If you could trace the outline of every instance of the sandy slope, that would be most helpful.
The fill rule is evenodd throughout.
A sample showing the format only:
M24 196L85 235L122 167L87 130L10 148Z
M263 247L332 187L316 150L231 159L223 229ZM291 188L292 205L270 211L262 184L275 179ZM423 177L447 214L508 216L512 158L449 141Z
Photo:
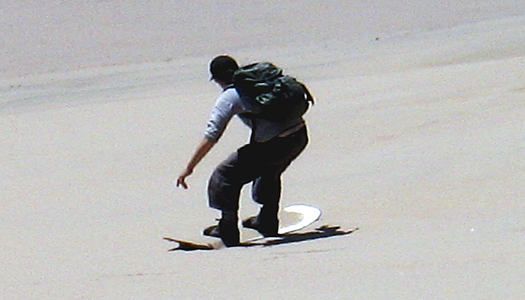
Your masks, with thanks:
M180 2L161 1L133 4L124 1L2 2L2 44L0 92L1 169L0 298L5 299L314 299L521 299L525 292L525 220L524 196L525 164L524 103L525 5L512 1L439 1L407 1L396 3L378 1L290 1L266 1L257 5L230 0L210 5L207 1ZM248 133L237 121L190 180L190 191L176 190L171 184L201 136L209 109L219 90L207 81L207 62L214 54L229 52L245 63L260 59L270 59L309 84L319 103L307 114L312 141L307 151L286 174L283 204L307 203L319 206L325 213L318 224L361 228L351 235L267 248L233 249L212 252L166 253L170 245L160 239L163 235L206 241L199 233L217 214L206 208L205 185L209 172L218 161L246 140ZM243 194L243 217L257 210Z

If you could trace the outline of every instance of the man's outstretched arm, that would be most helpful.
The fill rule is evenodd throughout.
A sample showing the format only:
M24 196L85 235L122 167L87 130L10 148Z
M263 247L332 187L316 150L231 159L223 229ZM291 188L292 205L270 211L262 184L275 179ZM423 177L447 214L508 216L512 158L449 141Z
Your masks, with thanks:
M185 189L189 188L186 182L186 177L192 174L194 169L198 164L202 160L215 144L216 142L212 141L205 137L197 147L192 157L188 163L185 169L179 176L177 180L177 187L181 186Z

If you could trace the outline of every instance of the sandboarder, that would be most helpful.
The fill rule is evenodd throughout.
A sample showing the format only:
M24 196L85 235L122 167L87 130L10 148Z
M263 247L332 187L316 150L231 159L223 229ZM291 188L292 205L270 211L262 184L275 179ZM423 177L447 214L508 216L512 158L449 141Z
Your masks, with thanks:
M208 198L210 207L220 210L222 214L218 224L205 229L203 234L221 238L226 246L234 246L239 244L238 214L240 191L245 184L252 182L252 199L262 205L257 216L251 217L243 222L244 227L255 229L265 236L277 236L279 225L278 213L281 190L281 175L290 164L304 149L308 142L307 129L302 115L295 115L281 120L270 120L260 116L260 108L252 105L240 97L238 92L233 83L233 75L239 68L237 62L230 56L222 55L214 58L210 64L211 79L221 87L223 91L216 101L206 128L205 134L183 172L178 176L177 185L187 189L186 178L193 173L195 167L217 142L220 138L232 117L236 114L244 124L251 128L251 137L249 143L241 147L216 167L208 182Z

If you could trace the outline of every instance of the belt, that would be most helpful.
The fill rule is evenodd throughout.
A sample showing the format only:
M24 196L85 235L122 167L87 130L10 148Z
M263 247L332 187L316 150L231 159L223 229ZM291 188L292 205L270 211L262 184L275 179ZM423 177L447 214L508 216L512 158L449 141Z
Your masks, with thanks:
M298 131L304 127L305 125L304 121L302 121L302 122L284 131L277 136L280 137L286 137Z

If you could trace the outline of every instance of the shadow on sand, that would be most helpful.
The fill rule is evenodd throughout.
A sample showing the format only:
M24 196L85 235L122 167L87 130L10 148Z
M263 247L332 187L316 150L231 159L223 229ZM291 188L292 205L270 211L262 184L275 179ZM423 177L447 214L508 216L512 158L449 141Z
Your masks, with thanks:
M312 231L297 233L291 233L283 235L279 237L271 238L261 238L243 243L238 247L246 247L261 246L266 247L299 242L308 241L327 238L337 236L347 235L352 233L358 230L360 228L355 228L351 230L342 230L340 226L332 226L324 225L319 227Z
M300 242L327 238L346 235L350 234L358 230L360 228L356 228L349 230L342 230L340 226L331 226L326 225L319 227L312 231L297 233L290 233L278 237L264 238L263 237L254 239L244 242L237 246L235 246L236 248L243 247L267 247ZM185 251L208 250L216 250L224 247L222 243L206 244L202 244L166 237L165 240L177 243L178 246L169 250L170 251Z

